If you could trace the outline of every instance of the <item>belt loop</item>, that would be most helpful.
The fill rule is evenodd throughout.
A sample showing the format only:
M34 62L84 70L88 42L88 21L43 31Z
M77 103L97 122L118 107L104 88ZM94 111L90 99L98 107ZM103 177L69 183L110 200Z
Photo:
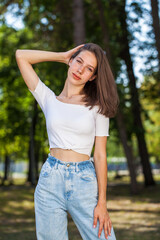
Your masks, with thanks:
M55 163L55 167L54 165L55 169L58 169L58 161L56 159Z
M78 163L76 163L75 170L77 172L79 172Z

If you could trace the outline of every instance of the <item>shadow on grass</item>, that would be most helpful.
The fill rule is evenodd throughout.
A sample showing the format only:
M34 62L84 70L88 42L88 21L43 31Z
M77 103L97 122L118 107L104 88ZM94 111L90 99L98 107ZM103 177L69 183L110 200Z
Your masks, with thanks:
M148 232L146 232L142 231L144 230L138 231L135 229L118 229L117 227L116 232L116 236L117 240L153 240L151 239L156 240L154 239L158 240L160 235L159 235L160 233L155 231L156 230L151 230Z
M138 195L131 196L130 191L129 184L110 183L108 184L107 197L107 203L108 209L114 228L117 240L148 240L152 239L156 240L160 240L160 222L159 218L160 214L160 186L158 183L155 187L144 188L140 183L139 185L140 191ZM34 188L26 185L14 185L12 186L6 186L0 187L0 204L1 208L0 215L0 240L17 240L21 239L26 240L36 240L35 227L34 204ZM68 214L68 231L70 240L82 240L78 230L69 213Z

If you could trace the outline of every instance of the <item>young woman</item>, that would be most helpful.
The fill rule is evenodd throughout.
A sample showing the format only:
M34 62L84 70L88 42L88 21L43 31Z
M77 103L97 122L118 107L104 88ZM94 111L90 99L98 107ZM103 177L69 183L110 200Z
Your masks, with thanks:
M67 222L67 211L70 214L80 233L82 239L87 240L105 239L114 240L116 239L114 231L107 208L106 200L107 178L107 165L106 150L107 136L109 136L109 118L115 116L118 105L118 98L116 86L107 58L100 46L93 43L86 43L66 52L54 52L34 50L16 50L16 60L24 80L29 90L33 95L39 104L45 116L50 149L46 160L41 169L39 180L34 193L36 224L36 232L38 240L68 240ZM32 68L32 64L38 63L45 61L54 61L68 64L68 72L64 87L59 96L56 96L54 92L43 83ZM94 144L94 152L93 159L89 158Z

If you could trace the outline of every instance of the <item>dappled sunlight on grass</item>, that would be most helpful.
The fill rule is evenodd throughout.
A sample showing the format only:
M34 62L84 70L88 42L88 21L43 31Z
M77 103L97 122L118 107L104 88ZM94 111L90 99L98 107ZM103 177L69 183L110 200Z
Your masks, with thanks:
M142 177L138 179L139 187L139 194L133 196L130 192L129 177L125 176L119 179L114 179L114 176L108 178L107 203L108 209L117 239L118 240L148 240L152 239L156 240L160 240L160 183L153 187L144 188L142 181ZM34 188L29 186L28 184L23 185L19 184L25 180L18 180L18 185L6 186L0 188L0 204L2 207L0 214L0 240L17 240L21 239L26 240L36 240L35 229L34 202ZM82 240L78 231L70 215L68 213L68 224L69 240ZM160 177L156 175L155 180L159 181Z
M34 210L33 194L34 190L34 189L28 186L17 185L17 186L11 185L13 186L4 186L0 188L1 193L0 191L1 196L0 201L0 205L3 206L1 211L0 218L0 239L6 240L9 239L14 240L23 239L34 240L36 239L35 232Z
M144 188L140 181L138 181L140 190L138 195L131 195L129 187L124 181L122 185L119 185L120 181L122 184L122 179L120 180L116 181L111 180L109 184L108 191L108 200L107 204L110 215L116 234L117 238L121 240L148 240L152 239L156 240L160 239L160 184L155 185L157 186ZM119 184L116 187L115 181L116 182ZM157 177L157 178L159 182L159 177Z

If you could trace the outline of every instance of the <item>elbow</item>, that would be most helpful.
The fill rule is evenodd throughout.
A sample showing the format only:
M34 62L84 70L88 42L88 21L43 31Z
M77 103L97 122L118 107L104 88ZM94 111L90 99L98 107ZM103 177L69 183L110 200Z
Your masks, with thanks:
M15 53L16 60L17 59L22 57L22 51L24 50L18 49L17 49Z

